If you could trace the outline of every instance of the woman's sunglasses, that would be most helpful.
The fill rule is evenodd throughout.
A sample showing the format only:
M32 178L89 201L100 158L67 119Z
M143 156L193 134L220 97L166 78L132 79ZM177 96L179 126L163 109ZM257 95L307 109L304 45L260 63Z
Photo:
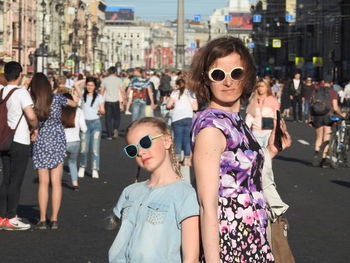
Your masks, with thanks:
M218 68L214 68L209 71L208 74L209 79L214 82L220 82L224 80L228 74L230 76L232 80L236 80L237 81L242 79L244 71L243 67L234 67L231 72L228 73L226 72L222 69Z
M162 134L160 134L153 137L152 137L149 135L147 135L143 137L139 140L138 145L132 144L130 144L124 147L124 151L126 155L130 158L135 158L138 154L138 147L140 147L144 149L148 149L151 148L152 144L152 140L156 139L164 135Z

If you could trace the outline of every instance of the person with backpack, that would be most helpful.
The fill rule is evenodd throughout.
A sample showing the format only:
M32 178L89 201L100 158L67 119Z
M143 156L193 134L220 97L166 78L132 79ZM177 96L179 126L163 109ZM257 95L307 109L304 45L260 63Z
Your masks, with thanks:
M330 117L335 114L337 114L344 118L346 117L346 113L341 112L338 103L338 96L337 92L332 89L330 83L331 81L326 80L323 85L318 86L314 91L311 100L311 115L312 119L311 123L314 128L316 132L315 145L315 150L313 158L312 165L315 167L321 166L323 168L327 166L326 161L326 156L328 149L327 145L322 153L319 152L321 145L325 142L330 140L331 130L330 121Z
M26 230L30 228L30 224L24 223L17 215L17 209L20 197L21 187L26 169L28 160L30 153L30 141L35 140L38 133L38 121L35 113L33 109L33 101L28 91L24 88L18 86L21 81L22 69L21 65L13 60L5 64L4 71L4 75L8 85L0 89L0 152L3 165L3 178L0 187L0 230Z

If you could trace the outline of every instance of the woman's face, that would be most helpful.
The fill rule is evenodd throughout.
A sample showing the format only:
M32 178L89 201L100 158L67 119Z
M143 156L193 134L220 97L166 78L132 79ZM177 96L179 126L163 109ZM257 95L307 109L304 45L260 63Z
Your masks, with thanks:
M219 68L225 71L227 74L224 80L218 82L210 81L210 88L212 96L212 100L219 104L231 104L239 100L242 94L242 90L241 80L235 80L231 79L230 74L233 69L237 67L243 67L243 64L239 54L235 53L231 53L231 54L225 57L219 58L215 60L213 64L209 67L208 72L213 68ZM245 70L243 69L243 75Z
M257 85L257 91L259 95L266 95L267 93L268 88L266 84L263 82L258 82Z
M93 93L96 87L95 83L93 82L87 82L86 84L86 88L88 93Z

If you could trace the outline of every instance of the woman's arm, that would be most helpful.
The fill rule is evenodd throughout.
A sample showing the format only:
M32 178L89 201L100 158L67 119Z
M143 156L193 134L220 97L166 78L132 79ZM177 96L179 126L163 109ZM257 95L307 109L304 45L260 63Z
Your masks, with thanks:
M169 110L174 108L174 106L175 102L173 98L170 97L166 105L166 108L169 109Z
M82 89L80 87L85 81L83 78L82 80L76 81L73 86L74 86L74 89L77 93L79 98L80 97L82 96Z
M105 113L105 103L101 103L99 106L99 108L98 112L100 115L104 115Z
M339 115L344 118L346 118L346 114L345 112L341 112L340 108L339 107L337 99L333 99L332 101L332 105L334 112L335 112Z
M67 105L73 107L77 107L78 103L76 101L69 99L67 99Z
M198 109L198 103L197 99L192 99L190 100L192 108L193 111L197 111Z
M219 241L218 204L219 176L220 165L219 165L221 154L224 150L226 145L226 141L222 132L216 128L209 127L201 130L196 139L193 156L194 164L198 195L200 206L200 213L201 233L204 252L207 263L216 263L220 262L219 253L220 252Z
M198 263L199 257L199 248L200 238L199 231L199 217L197 216L193 216L184 220L181 225L182 225L182 247L183 263Z

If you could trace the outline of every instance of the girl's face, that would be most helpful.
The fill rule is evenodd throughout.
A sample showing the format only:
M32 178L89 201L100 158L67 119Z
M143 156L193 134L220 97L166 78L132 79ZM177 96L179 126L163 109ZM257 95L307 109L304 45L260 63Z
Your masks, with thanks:
M220 104L230 104L234 103L239 100L242 94L242 86L240 80L234 80L229 76L231 75L227 74L224 80L217 82L210 81L210 88L212 96L212 100ZM208 72L213 68L219 68L223 70L227 73L231 73L232 70L237 67L243 67L243 64L241 60L240 55L234 52L229 55L228 56L216 59L214 63L209 67ZM244 75L244 68L243 73Z
M163 133L157 128L151 125L141 124L131 129L127 136L127 144L133 144L138 146L138 153L135 159L138 165L143 168L149 172L153 172L163 164L169 156L168 151L171 145L171 140L168 135L164 135L158 138L152 140L152 145L149 149L144 149L139 146L139 142L142 137L148 135L153 138Z
M96 87L95 83L93 82L87 82L86 84L86 88L88 93L93 93Z
M257 85L257 91L259 95L266 95L267 93L267 89L268 89L267 85L263 82L258 82Z

